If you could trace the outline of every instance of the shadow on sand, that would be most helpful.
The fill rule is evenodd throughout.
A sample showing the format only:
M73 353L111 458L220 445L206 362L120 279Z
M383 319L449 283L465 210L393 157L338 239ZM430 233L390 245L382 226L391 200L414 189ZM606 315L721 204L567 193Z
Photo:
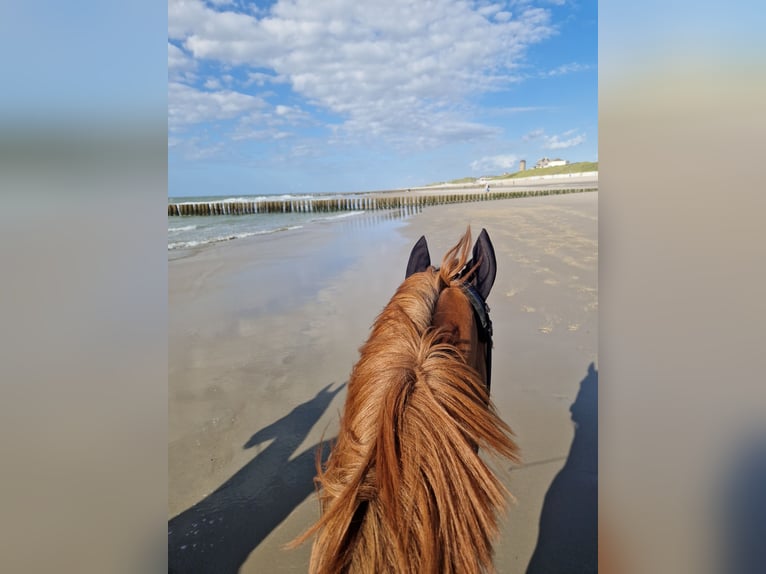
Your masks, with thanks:
M243 448L250 448L266 441L273 440L271 444L215 491L195 505L170 520L168 524L168 571L172 573L202 573L233 574L237 572L254 548L301 503L314 491L315 461L317 445L307 449L295 458L290 458L346 383L331 391L331 384L324 388L311 400L298 406L281 419L259 431L249 439ZM329 441L321 442L323 461L329 454Z
M586 377L581 381L579 391L575 401L570 407L571 417L576 426L575 434L566 463L552 482L546 494L541 514L538 542L527 569L527 574L558 573L597 573L598 533L597 502L598 496L598 372L591 362Z
M740 438L741 444L731 445L730 463L725 466L727 470L720 498L719 519L715 522L721 530L722 553L718 571L734 574L760 574L766 571L766 433L760 429L752 435Z

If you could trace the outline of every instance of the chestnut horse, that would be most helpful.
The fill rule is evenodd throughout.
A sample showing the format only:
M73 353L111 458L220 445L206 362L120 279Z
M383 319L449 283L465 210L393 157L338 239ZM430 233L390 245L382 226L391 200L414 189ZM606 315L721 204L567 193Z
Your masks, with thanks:
M352 371L338 438L323 470L318 460L316 480L323 515L292 547L315 535L309 570L314 574L363 573L443 574L493 571L492 544L498 530L498 514L504 507L508 492L478 454L478 447L517 462L518 452L511 430L499 417L489 399L492 333L486 301L496 275L495 253L486 230L482 230L468 262L471 240L471 228L445 256L439 269L432 267L425 237L421 237L411 252L405 280L376 320Z

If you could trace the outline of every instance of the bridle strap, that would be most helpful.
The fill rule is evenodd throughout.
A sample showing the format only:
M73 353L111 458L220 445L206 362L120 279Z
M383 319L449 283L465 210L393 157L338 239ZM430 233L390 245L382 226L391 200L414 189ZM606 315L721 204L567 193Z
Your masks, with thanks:
M486 345L486 375L487 391L489 395L491 384L492 360L492 348L493 344L492 340L493 332L492 323L489 316L490 309L482 297L470 283L465 282L460 285L472 306L481 326L479 333L479 337Z
M487 393L489 394L491 384L493 335L493 329L489 314L490 309L486 302L473 285L466 281L462 281L460 285L472 306L480 324L479 335L480 340L486 344L486 358L485 356ZM457 279L463 279L470 269L470 264L467 264L452 278ZM433 268L437 271L440 268Z
M491 340L493 334L492 323L489 317L489 307L478 292L476 290L470 283L462 283L461 286L468 298L473 308L476 313L482 328L482 334L485 335L485 339Z

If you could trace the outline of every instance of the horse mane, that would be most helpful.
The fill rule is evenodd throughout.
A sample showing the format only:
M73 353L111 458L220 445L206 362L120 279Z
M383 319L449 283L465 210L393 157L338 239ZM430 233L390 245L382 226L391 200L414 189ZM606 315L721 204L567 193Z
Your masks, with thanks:
M431 323L441 290L458 284L456 276L468 260L471 238L470 229L446 255L438 271L432 268L407 277L375 321L368 341L360 348L360 358L352 371L338 438L324 470L317 458L317 483L322 514L316 523L289 546L296 546L315 534L309 571L316 574L396 572L418 574L492 572L492 543L498 532L498 512L504 509L508 492L478 454L476 445L492 454L518 460L511 430L498 416L481 377Z

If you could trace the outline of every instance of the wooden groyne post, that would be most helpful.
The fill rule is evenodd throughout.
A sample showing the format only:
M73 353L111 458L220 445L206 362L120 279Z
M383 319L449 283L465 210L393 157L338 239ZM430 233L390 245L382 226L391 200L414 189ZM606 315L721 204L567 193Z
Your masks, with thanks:
M461 203L576 193L596 191L596 188L578 189L493 191L489 193L458 193L450 194L386 196L375 195L333 198L312 198L268 200L263 199L248 201L215 201L168 203L168 216L244 215L266 213L320 213L385 210L401 208L417 208L445 204Z

